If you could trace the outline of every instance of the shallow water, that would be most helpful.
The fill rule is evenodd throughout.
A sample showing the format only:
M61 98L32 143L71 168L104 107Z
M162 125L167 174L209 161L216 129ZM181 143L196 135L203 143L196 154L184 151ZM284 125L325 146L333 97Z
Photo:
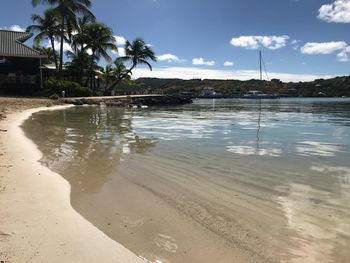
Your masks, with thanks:
M26 133L38 146L43 153L42 163L68 180L72 185L71 202L75 209L104 232L136 253L154 262L350 262L350 99L281 99L262 101L261 105L256 100L198 100L192 105L177 107L130 110L100 107L77 107L54 111L43 111L35 114L22 125Z

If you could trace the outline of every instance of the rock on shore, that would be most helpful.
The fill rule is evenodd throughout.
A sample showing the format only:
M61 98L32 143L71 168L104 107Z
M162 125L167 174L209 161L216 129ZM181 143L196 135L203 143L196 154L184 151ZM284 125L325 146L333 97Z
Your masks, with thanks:
M104 105L109 106L128 107L132 107L137 106L135 107L148 106L161 106L178 105L182 105L192 103L191 99L179 96L155 95L143 95L139 96L124 96L102 97L95 97L73 98L66 98L61 100L65 103L77 105L85 105L83 104L92 105Z

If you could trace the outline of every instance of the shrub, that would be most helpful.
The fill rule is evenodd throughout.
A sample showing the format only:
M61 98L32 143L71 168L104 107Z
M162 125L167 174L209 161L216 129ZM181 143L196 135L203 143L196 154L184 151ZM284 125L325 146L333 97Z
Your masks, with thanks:
M55 94L50 95L49 98L49 99L54 100L58 100L59 98L59 96L58 95L54 93Z
M89 88L85 87L81 87L79 83L74 82L70 81L58 80L54 79L51 79L45 82L45 89L49 89L51 94L62 94L62 91L65 91L65 96L70 97L78 97L91 96L92 94L91 90Z
M93 96L102 96L105 94L101 91L96 90L95 92L94 90Z

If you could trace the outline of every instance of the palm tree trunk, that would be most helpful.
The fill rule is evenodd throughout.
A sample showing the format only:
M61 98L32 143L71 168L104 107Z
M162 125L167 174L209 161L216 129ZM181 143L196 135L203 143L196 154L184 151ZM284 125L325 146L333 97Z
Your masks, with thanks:
M90 77L90 88L92 88L92 75L93 75L92 73L94 61L94 59L95 55L94 57L95 52L96 51L92 50L91 61L89 71L89 75L91 75L87 78L86 82L86 86L88 85L89 79Z
M106 95L108 87L109 81L108 74L106 77L106 81L104 90L104 94Z
M64 26L65 26L64 24L65 20L64 22L64 17L62 17L61 24L62 22L61 27L61 35L60 52L60 58L59 73L60 77L62 77L63 61L63 52L64 36Z
M51 44L53 52L54 59L56 71L58 70L58 62L56 54L54 41L53 37L50 37Z

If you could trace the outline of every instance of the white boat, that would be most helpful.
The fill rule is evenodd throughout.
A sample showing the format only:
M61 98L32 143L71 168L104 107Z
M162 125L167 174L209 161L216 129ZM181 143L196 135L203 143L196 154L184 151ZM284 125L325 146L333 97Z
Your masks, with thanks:
M279 98L279 96L275 94L267 94L257 90L251 90L253 91L249 91L240 98L249 99L275 99Z
M246 99L279 99L279 96L276 94L270 94L264 93L258 90L251 90L244 94L243 95L241 98ZM261 51L259 51L260 70L260 80L262 80L262 58Z

